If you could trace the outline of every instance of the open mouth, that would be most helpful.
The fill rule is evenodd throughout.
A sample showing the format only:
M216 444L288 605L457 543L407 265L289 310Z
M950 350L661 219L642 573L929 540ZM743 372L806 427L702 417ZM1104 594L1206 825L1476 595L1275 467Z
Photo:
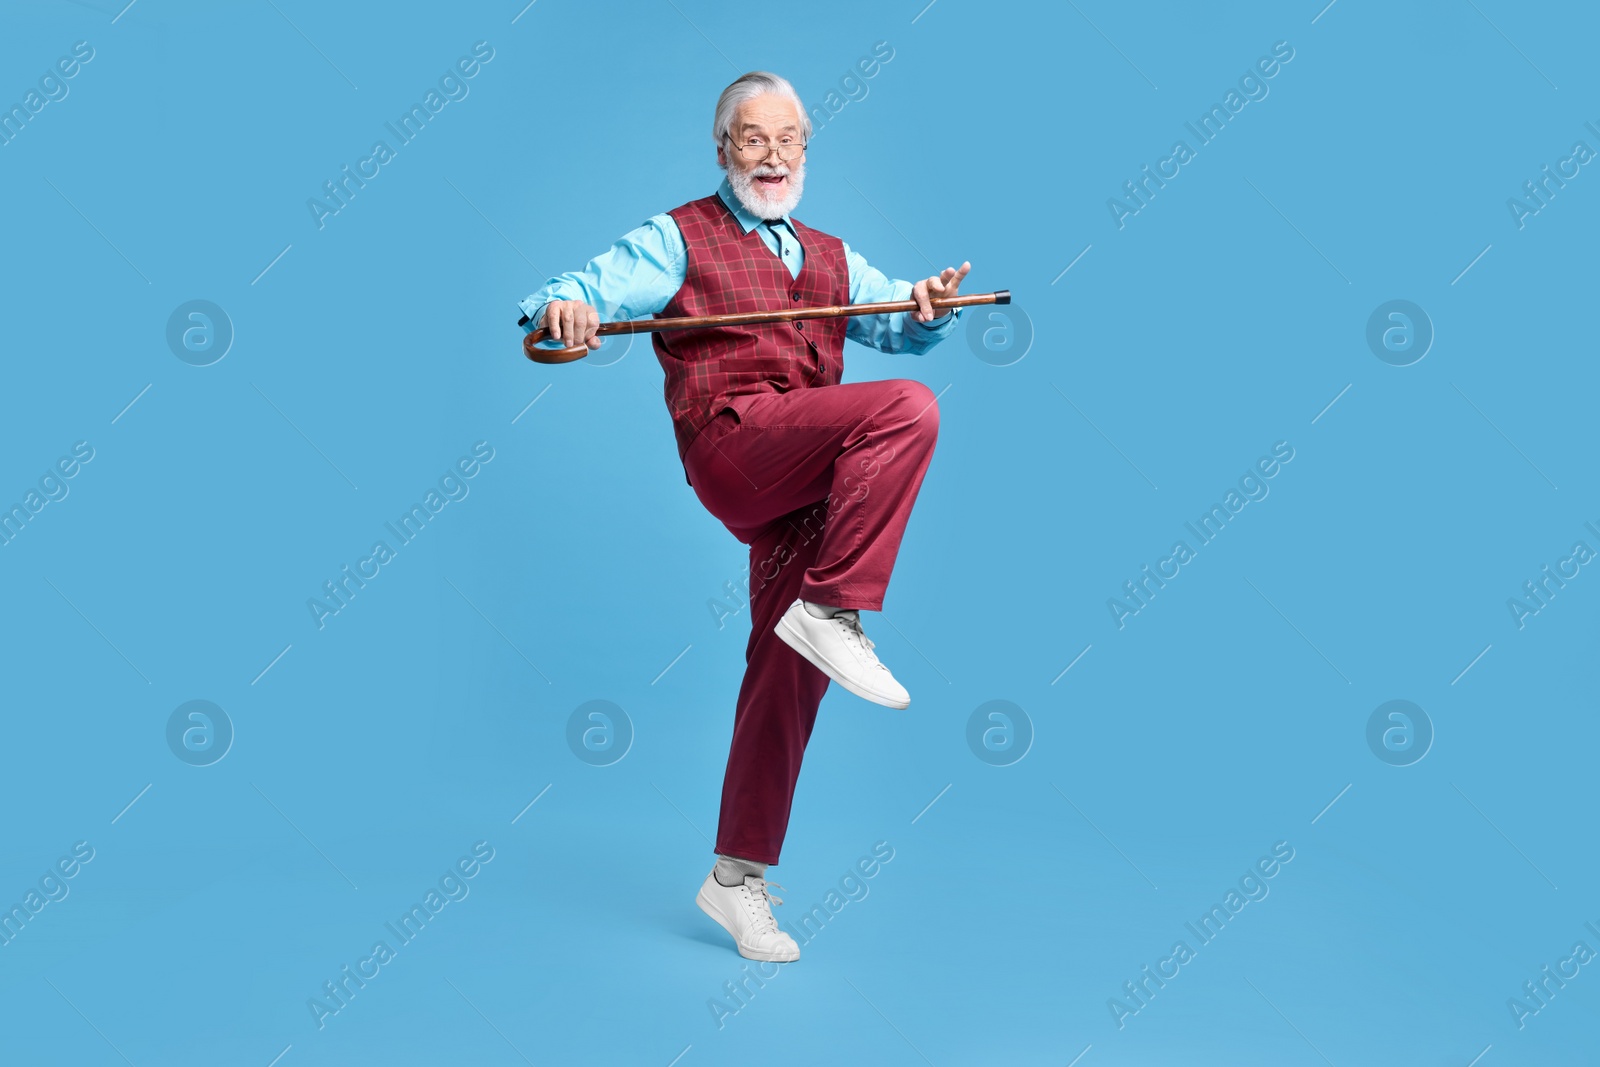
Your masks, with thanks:
M776 188L782 185L786 178L784 175L765 175L763 176L757 176L756 180L760 183L771 188Z

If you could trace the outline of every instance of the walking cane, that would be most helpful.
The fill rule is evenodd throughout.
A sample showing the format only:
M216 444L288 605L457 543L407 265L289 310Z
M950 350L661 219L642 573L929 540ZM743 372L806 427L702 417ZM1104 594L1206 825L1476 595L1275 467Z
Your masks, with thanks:
M914 311L920 307L915 300L909 300L692 317L648 319L601 324L596 331L597 335L627 334L721 326L744 325L870 314L884 314ZM525 355L532 361L549 364L567 363L585 357L591 350L585 345L559 349L544 349L536 346L548 339L549 329L542 327L525 335L523 345ZM990 293L929 299L934 309L989 304L1010 304L1010 290L1000 290ZM524 326L529 320L525 315L518 323Z

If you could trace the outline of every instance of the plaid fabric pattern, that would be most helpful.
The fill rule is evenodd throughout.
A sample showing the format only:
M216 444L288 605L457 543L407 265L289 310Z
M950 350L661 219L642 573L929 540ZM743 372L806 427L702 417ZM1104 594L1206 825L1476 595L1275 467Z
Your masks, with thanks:
M703 427L719 413L732 396L838 384L842 376L846 318L821 319L652 333L654 348L664 371L664 393L682 459ZM669 211L685 239L687 255L686 281L657 317L701 316L849 304L849 272L841 240L790 219L805 254L801 271L795 278L754 229L746 234L718 195L714 194Z

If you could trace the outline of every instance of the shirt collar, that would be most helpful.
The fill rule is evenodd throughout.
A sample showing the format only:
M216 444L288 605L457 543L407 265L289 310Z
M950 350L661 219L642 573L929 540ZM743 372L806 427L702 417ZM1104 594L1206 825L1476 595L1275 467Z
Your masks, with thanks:
M729 179L725 176L716 192L739 223L744 233L748 233L758 225L765 221L747 211L734 193ZM785 213L780 218L792 230L789 214Z

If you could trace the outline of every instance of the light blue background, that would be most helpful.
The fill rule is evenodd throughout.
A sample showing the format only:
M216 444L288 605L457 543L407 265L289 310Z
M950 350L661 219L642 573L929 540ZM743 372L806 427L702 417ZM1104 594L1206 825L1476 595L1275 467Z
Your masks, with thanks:
M0 154L6 216L0 502L18 501L80 439L96 455L0 554L7 769L0 902L15 902L78 840L96 855L0 954L0 1062L37 1064L763 1063L1545 1065L1593 1061L1600 982L1587 966L1519 1030L1506 1003L1600 923L1594 823L1596 585L1587 567L1519 631L1505 603L1600 521L1593 446L1597 177L1589 165L1519 230L1505 203L1600 121L1593 12L1573 2L1527 10L1501 0L1400 4L814 3L788 8L712 2L334 5L80 0L8 4L0 37L0 102L17 102L80 39L96 55ZM915 701L897 714L832 688L821 709L777 878L786 922L815 905L880 840L895 858L721 1029L708 1005L743 963L692 899L708 868L748 617L717 627L708 603L744 574L745 553L684 484L647 339L608 365L538 366L520 356L515 302L652 214L709 193L718 180L708 128L716 94L744 69L777 69L815 109L879 40L895 54L816 134L800 216L906 280L970 259L969 291L1009 288L1036 335L1025 359L999 367L958 336L921 358L849 349L848 379L915 377L940 394L942 436L872 637ZM496 853L454 902L319 1031L306 1005L479 840ZM479 40L495 51L468 87L319 231L305 205ZM1295 459L1120 631L1105 604L1280 440ZM480 440L495 459L322 630L305 605ZM1119 1030L1107 1005L1280 840L1296 852L1256 901ZM1281 40L1295 58L1121 230L1105 205ZM1366 347L1367 317L1392 298L1420 304L1437 333L1425 359L1396 368ZM168 716L195 698L224 707L237 734L220 763L189 767L166 745ZM237 334L225 359L197 368L167 348L168 316L194 298L224 307ZM1366 745L1367 717L1393 698L1422 706L1437 735L1421 762L1391 767ZM991 767L967 748L968 717L996 698L1024 708L1036 736L1019 763ZM624 708L635 738L620 762L589 766L565 742L572 710L600 698Z

